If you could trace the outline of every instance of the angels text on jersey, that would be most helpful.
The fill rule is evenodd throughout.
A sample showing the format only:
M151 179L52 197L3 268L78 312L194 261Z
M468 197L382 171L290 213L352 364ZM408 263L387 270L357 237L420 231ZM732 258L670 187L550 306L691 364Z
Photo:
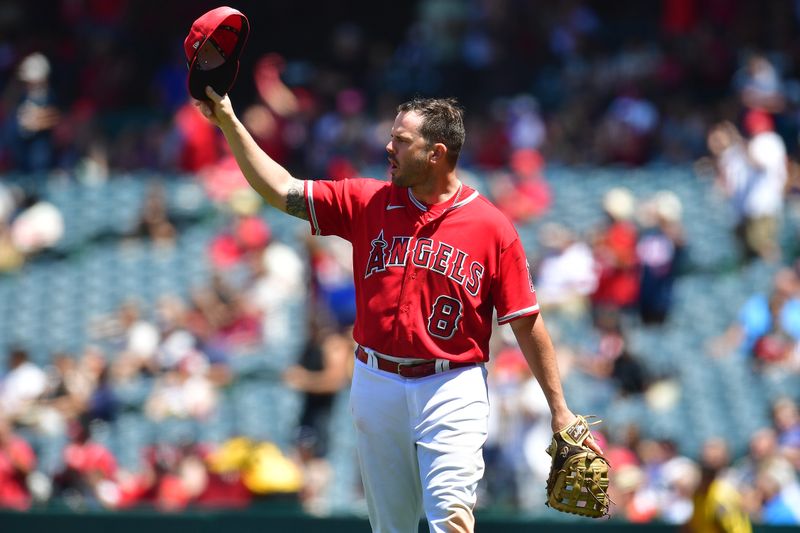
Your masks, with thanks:
M382 228L379 233L371 242L371 248L364 275L364 279L392 267L405 268L409 261L418 268L423 268L447 277L463 287L470 295L475 296L479 293L485 268L479 261L472 260L467 253L442 241L435 241L429 237L393 236L389 242L384 236L384 231Z

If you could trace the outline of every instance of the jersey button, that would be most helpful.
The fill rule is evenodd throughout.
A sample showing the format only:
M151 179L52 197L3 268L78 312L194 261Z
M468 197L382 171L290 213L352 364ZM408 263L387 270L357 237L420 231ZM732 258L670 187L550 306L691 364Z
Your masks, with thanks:
M412 273L410 276L410 277L412 280L416 279L417 275L416 273Z

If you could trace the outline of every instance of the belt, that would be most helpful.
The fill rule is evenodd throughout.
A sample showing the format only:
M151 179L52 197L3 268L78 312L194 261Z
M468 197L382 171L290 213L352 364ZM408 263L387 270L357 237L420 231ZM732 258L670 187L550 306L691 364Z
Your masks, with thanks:
M433 361L418 363L400 363L388 360L376 355L377 369L408 378L418 378L433 375L437 373L437 361ZM358 346L355 353L358 360L368 364L369 359L369 355L363 347ZM466 367L475 366L478 363L470 362L457 362L449 361L449 370ZM444 370L438 370L439 373Z

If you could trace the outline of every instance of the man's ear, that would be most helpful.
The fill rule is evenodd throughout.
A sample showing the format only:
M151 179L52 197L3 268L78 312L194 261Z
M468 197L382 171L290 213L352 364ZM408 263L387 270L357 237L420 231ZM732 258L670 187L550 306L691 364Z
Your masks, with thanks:
M442 143L435 143L432 148L432 153L430 157L430 162L437 163L445 158L447 154L447 147Z

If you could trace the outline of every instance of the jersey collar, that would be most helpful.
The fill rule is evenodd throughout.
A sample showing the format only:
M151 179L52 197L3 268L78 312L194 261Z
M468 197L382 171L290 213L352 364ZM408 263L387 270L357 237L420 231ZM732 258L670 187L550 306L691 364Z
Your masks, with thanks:
M444 209L442 212L447 212L461 207L469 203L479 196L478 192L470 187L462 183L462 184L457 193L453 203ZM422 212L429 212L433 206L430 207L425 204L414 196L411 188L407 188L407 194L411 203Z

